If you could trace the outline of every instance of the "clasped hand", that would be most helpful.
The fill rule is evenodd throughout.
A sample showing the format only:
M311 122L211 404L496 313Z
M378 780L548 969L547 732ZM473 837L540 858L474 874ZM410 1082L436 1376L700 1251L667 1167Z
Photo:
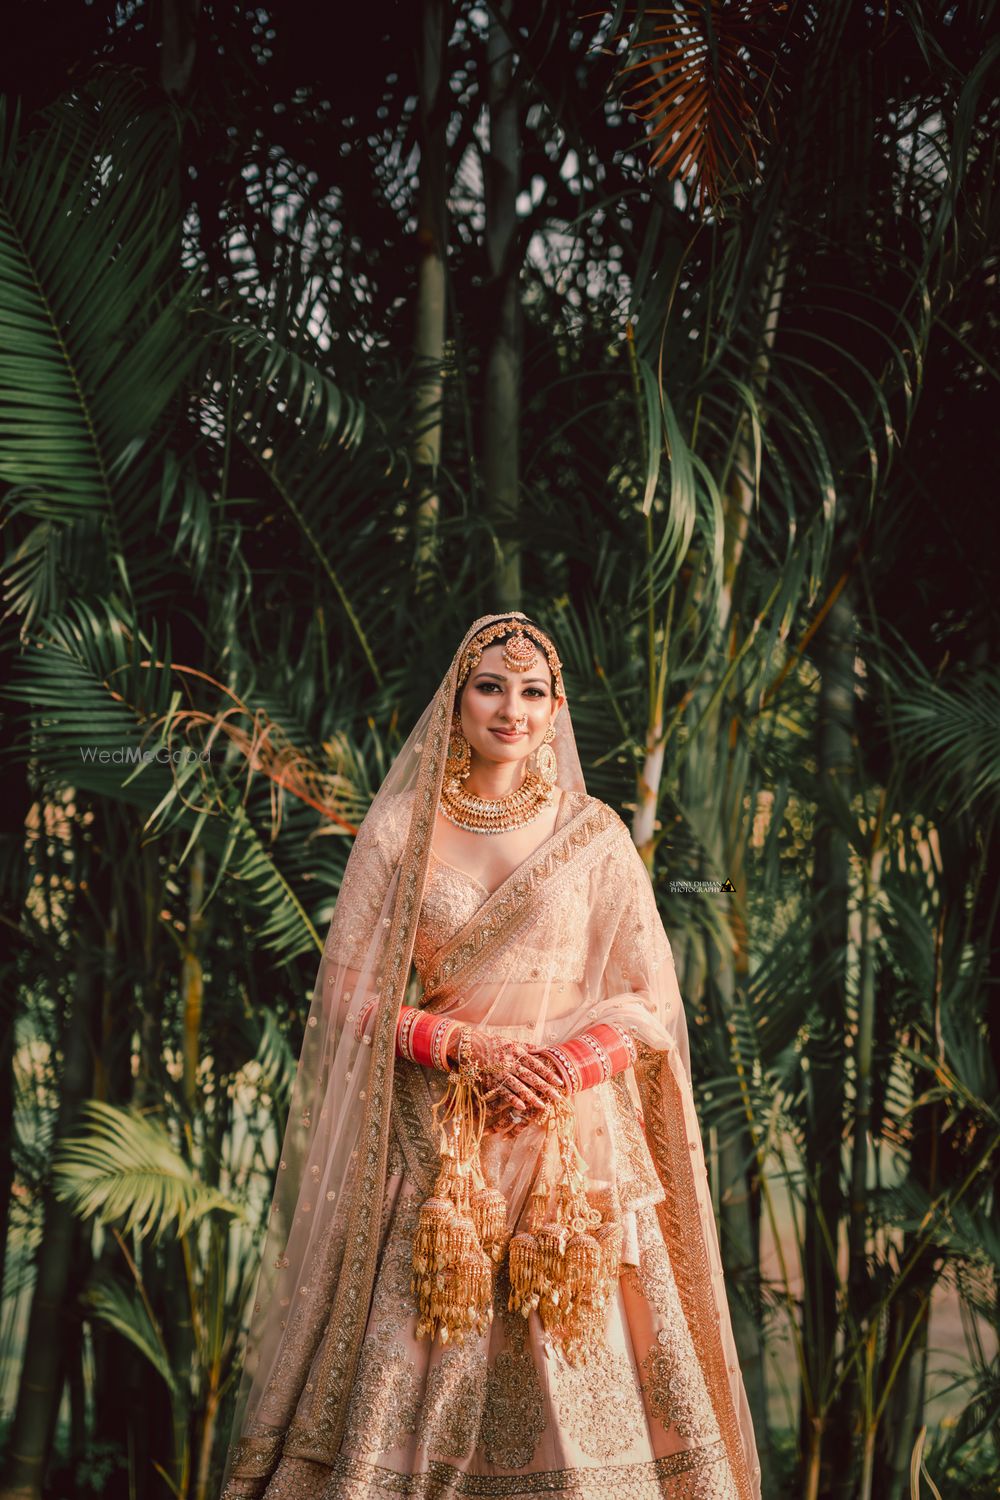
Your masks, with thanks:
M480 1096L485 1109L484 1129L503 1135L509 1134L545 1115L556 1100L565 1096L566 1089L562 1074L549 1057L546 1049L472 1028L472 1041L467 1045L479 1076Z

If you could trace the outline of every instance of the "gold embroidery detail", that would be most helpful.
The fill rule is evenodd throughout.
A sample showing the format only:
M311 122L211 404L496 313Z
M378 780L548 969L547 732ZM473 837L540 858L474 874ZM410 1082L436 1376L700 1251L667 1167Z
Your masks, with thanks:
M664 1200L665 1190L657 1175L654 1163L637 1117L625 1072L609 1080L610 1100L608 1112L612 1139L618 1162L617 1192L621 1211L634 1210Z
M554 1361L552 1373L553 1397L560 1423L590 1458L607 1459L628 1449L646 1431L646 1420L641 1395L630 1362L625 1355L603 1345L598 1355L585 1365L571 1366L559 1357Z
M283 1457L268 1487L268 1500L322 1500L330 1494L332 1480L339 1500L370 1500L403 1496L423 1500L487 1500L491 1497L519 1497L566 1493L583 1500L735 1500L736 1494L722 1440L703 1448L686 1450L646 1461L588 1468L553 1469L504 1475L469 1473L442 1461L431 1459L425 1472L401 1473L357 1456L340 1454L331 1466ZM261 1500L266 1480L231 1481L221 1500Z
M682 1097L665 1054L642 1049L634 1069L642 1100L647 1140L666 1194L656 1210L685 1319L716 1415L735 1483L738 1500L752 1500L751 1482L715 1311L714 1290L704 1237L702 1233L690 1151L686 1137Z
M515 1353L503 1348L496 1356L488 1375L481 1431L483 1450L487 1461L504 1468L520 1469L530 1462L545 1424L544 1402L533 1357L529 1351Z
M376 1325L370 1328L364 1341L348 1408L344 1439L345 1447L362 1454L383 1453L400 1446L402 1437L415 1433L420 1409L421 1387L415 1362L406 1356L399 1344L396 1330L387 1325Z
M644 1462L589 1468L549 1469L536 1472L507 1475L469 1474L446 1463L432 1460L424 1473L405 1474L341 1455L333 1465L334 1476L346 1482L335 1487L339 1500L362 1500L374 1496L410 1496L420 1500L456 1500L460 1497L535 1496L545 1493L569 1492L583 1500L731 1500L734 1494L722 1443L704 1449L683 1451ZM319 1500L324 1492L318 1487L294 1496L281 1494L280 1500Z
M672 1428L682 1439L719 1440L719 1426L683 1313L670 1262L655 1213L647 1208L636 1213L640 1258L639 1267L627 1267L623 1275L643 1294L661 1327L657 1329L656 1340L639 1363L650 1412L668 1430Z
M440 1365L432 1369L428 1377L417 1441L420 1446L443 1457L465 1458L478 1438L485 1397L487 1366L485 1348L467 1343L463 1346L450 1349L443 1355Z
M372 1304L371 1321L390 1323L398 1329L417 1313L416 1302L410 1287L413 1236L419 1212L420 1197L406 1190L405 1184L388 1214L390 1223L378 1269Z
M398 1057L395 1064L395 1082L393 1096L395 1131L406 1165L406 1174L426 1198L432 1191L440 1163L436 1143L427 1069Z
M260 1424L252 1423L248 1427L243 1437L232 1446L229 1455L230 1466L242 1469L242 1477L253 1479L267 1476L280 1455L284 1432L263 1428Z
M718 1427L714 1410L692 1352L682 1340L673 1340L671 1328L664 1328L658 1333L657 1340L644 1357L641 1364L650 1411L667 1430L673 1430L684 1439L718 1434Z
M399 1140L397 1129L391 1128L390 1135L386 1171L387 1178L406 1173L406 1162L404 1153Z
M558 832L554 834L528 866L515 871L481 906L472 919L438 952L424 976L425 994L428 998L455 982L460 975L466 984L482 964L505 942L536 915L534 897L543 883L570 867L575 875L580 873L579 856L587 849L595 859L603 850L605 839L598 843L599 836L613 830L621 819L606 805L588 798L583 808Z

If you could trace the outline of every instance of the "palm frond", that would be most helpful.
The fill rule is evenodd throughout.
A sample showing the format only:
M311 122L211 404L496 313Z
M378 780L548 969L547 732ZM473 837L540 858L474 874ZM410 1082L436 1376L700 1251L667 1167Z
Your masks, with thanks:
M53 1178L56 1197L69 1202L80 1217L96 1216L102 1223L120 1223L124 1234L134 1230L141 1236L158 1240L169 1228L182 1235L207 1214L218 1213L243 1221L245 1207L203 1183L176 1149L163 1122L92 1099L83 1107L83 1117L89 1129L61 1140L54 1154Z
M286 1109L295 1078L297 1059L273 1010L265 1008L260 1012L260 1039L255 1060L260 1067L259 1090L271 1094L280 1109Z
M1000 674L995 667L987 666L945 683L934 679L912 658L913 667L899 675L882 669L892 703L892 718L903 760L920 778L929 806L940 805L944 815L956 816L974 808L996 807L1000 787Z
M686 182L698 200L716 206L737 173L748 175L756 169L760 146L774 129L773 95L776 89L776 62L767 25L788 8L771 0L737 0L727 5L720 0L677 0L668 8L647 10L630 38L630 52L641 56L620 69L620 79L640 76L626 91L624 102L648 126L652 167L659 167L671 178Z
M5 105L0 104L0 320L6 330L0 364L0 480L9 486L10 506L36 518L69 525L92 513L103 518L107 579L129 589L128 561L142 557L156 502L157 428L167 406L193 365L194 347L184 325L196 291L194 278L176 279L175 247L167 183L170 114L141 108L133 82L108 86L98 105L85 94L49 115L42 130L23 136Z
M147 1303L134 1291L128 1291L118 1280L102 1274L91 1281L81 1295L81 1303L87 1314L99 1319L117 1331L147 1360L163 1379L172 1395L177 1395L179 1388L178 1378L171 1366L170 1357L162 1331L151 1315Z
M334 442L347 452L359 445L365 435L366 411L363 403L348 393L306 353L280 343L273 329L263 329L258 325L210 314L208 356L212 358L213 346L232 347L243 355L226 383L226 396L246 424L260 419L279 399L283 414L314 441L321 452Z

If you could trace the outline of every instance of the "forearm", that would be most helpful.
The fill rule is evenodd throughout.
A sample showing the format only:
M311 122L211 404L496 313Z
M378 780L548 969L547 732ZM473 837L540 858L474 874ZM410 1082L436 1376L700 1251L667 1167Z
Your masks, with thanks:
M395 1051L397 1056L442 1071L449 1071L449 1062L456 1057L461 1024L456 1021L436 1016L417 1007L402 1005L397 1019L395 1035ZM361 1008L355 1024L355 1035L359 1041L370 1046L370 1027L378 999L371 999Z

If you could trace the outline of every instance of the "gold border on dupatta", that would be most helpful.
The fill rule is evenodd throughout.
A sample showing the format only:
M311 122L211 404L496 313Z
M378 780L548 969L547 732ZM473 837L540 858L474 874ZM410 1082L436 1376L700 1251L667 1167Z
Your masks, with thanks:
M330 1463L339 1449L345 1425L348 1403L366 1325L377 1262L391 1113L396 1023L409 973L418 915L430 853L430 834L440 792L454 690L453 668L437 693L422 752L411 822L379 985L381 993L373 1028L367 1095L357 1148L364 1166L357 1176L364 1189L354 1191L345 1237L345 1255L329 1320L329 1330L312 1375L314 1390L308 1418L294 1417L284 1444L285 1455Z
M702 1232L691 1233L691 1225L700 1225L700 1214L680 1090L665 1054L642 1048L634 1069L644 1107L647 1141L667 1196L656 1207L681 1303L726 1448L740 1500L754 1500L750 1475L720 1334L708 1255Z
M397 1057L394 1102L397 1113L397 1136L406 1166L406 1174L425 1197L432 1192L440 1165L440 1158L435 1146L434 1118L431 1112L431 1099L428 1080L421 1065Z

